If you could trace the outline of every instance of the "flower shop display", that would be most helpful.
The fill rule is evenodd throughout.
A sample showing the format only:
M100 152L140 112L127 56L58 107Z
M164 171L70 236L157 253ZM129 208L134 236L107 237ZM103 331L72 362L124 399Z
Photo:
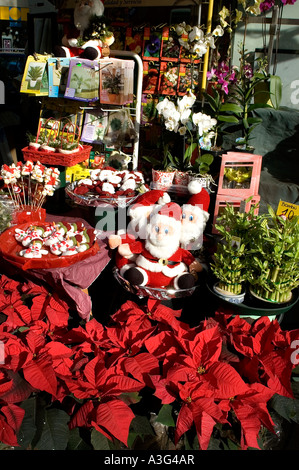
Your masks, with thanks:
M25 450L96 450L139 449L142 440L142 449L147 450L155 442L161 450L250 449L263 449L266 444L265 433L267 429L279 443L274 415L283 409L284 416L298 422L298 416L294 412L294 363L289 358L293 352L292 343L298 336L298 330L283 331L277 322L263 318L251 325L242 319L219 313L213 318L200 322L197 327L191 328L180 319L180 313L156 301L149 301L143 308L128 300L113 314L109 325L102 325L95 317L79 325L75 317L69 322L70 313L67 303L56 294L30 281L19 281L1 274L1 314L0 337L6 350L5 361L1 366L1 399L0 403L1 441L3 446ZM157 429L158 425L163 426L167 438L162 445Z
M140 193L148 190L142 172L130 170L117 170L113 167L105 166L102 168L94 169L89 171L89 177L78 180L66 186L66 194L77 203L81 205L96 206L100 205L104 203L126 205L132 203Z
M52 196L60 184L59 176L61 172L55 167L46 167L39 162L35 163L29 160L24 163L18 161L17 165L13 164L9 165L4 164L1 168L1 177L4 183L4 189L7 190L14 207L14 217L15 221L20 223L32 220L41 221L45 220L45 211L42 207L45 202L47 197Z
M291 220L276 214L271 206L268 206L268 213L260 216L260 223L256 224L252 232L252 239L249 245L250 266L250 270L248 274L248 281L250 285L250 292L263 300L275 303L283 303L291 300L293 291L299 286L299 230L298 217L293 217Z

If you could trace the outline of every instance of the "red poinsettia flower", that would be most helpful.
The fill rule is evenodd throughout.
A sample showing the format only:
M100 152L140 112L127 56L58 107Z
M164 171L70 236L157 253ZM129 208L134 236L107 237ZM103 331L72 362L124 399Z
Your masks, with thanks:
M8 369L16 372L20 370L28 360L30 360L32 356L32 353L28 347L21 341L21 339L11 333L2 331L0 334L0 339L4 346L4 364L1 365L1 368Z
M249 384L246 392L233 396L227 402L223 401L219 404L224 410L228 411L229 409L233 410L241 425L241 448L245 450L249 447L255 448L259 448L257 439L261 426L264 426L272 432L274 432L273 423L267 408L267 403L273 395L275 393L261 384Z
M19 429L22 423L23 418L26 411L16 405L12 404L3 406L0 410L0 441L6 444L13 446L18 446L17 438L16 436Z
M23 326L30 323L31 321L30 309L25 305L22 297L18 290L14 290L8 297L7 295L7 300L9 300L9 304L2 307L2 312L7 316L6 325L12 329L19 328L17 327Z
M123 393L138 392L143 388L143 384L127 376L116 374L113 367L107 369L102 357L96 357L85 365L80 374L65 381L70 391L78 399L88 398L97 399L86 401L72 419L70 425L71 428L78 426L94 426L111 439L112 435L126 444L129 430L130 423L134 416L132 410L118 398Z
M226 418L226 414L220 406L214 402L213 397L205 397L205 392L201 388L199 381L182 384L184 385L179 384L180 396L183 401L180 411L177 418L175 434L175 443L177 443L180 437L191 428L193 422L195 425L200 447L203 451L207 449L215 423L223 423L227 422Z

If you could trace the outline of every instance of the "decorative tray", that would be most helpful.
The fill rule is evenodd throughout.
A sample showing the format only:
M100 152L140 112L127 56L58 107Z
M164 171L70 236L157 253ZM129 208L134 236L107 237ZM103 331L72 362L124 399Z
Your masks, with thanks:
M124 196L120 196L116 198L112 197L106 197L108 196L103 197L99 195L95 195L94 193L77 194L75 191L78 183L74 182L69 184L65 188L65 192L76 204L84 206L96 207L102 205L111 205L115 207L123 208L128 206L133 203L140 194L136 192L133 196L128 197Z
M72 265L87 258L96 254L100 248L95 238L90 244L90 247L84 251L75 253L70 256L66 256L61 253L60 255L52 254L48 248L48 254L44 254L39 258L27 258L19 254L25 247L18 241L15 238L16 229L26 231L28 228L33 226L33 222L20 224L12 226L12 227L4 231L0 236L0 255L6 260L24 270L31 269L45 269L60 268ZM44 228L48 227L50 223L38 222L35 226Z
M171 299L187 297L192 295L198 286L196 285L189 289L173 289L169 288L167 289L155 288L147 286L134 286L130 284L127 280L120 276L118 269L114 267L113 272L114 276L121 286L129 292L138 296L139 298L148 297L154 298L158 300L171 300Z

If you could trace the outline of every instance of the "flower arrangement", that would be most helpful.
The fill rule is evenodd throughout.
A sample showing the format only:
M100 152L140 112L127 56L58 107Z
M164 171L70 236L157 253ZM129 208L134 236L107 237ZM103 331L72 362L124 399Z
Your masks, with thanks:
M39 162L34 163L28 160L24 163L18 162L16 166L14 163L10 165L4 164L1 168L1 176L3 180L5 190L6 188L14 205L15 210L26 210L30 209L34 211L41 208L47 196L53 196L55 189L59 186L60 182L59 178L60 172L58 168L50 167L46 167Z
M179 43L189 56L196 58L201 58L208 50L208 48L215 48L215 38L221 37L224 31L221 25L216 26L211 33L204 33L203 26L192 26L188 25L184 22L175 25L175 30L179 38Z
M4 445L28 450L70 450L137 449L141 441L143 450L154 441L164 449L225 449L233 446L237 449L259 448L263 445L260 439L264 429L274 433L274 423L269 410L279 408L276 400L272 403L273 397L285 400L282 412L295 421L292 385L292 373L296 364L291 359L293 339L298 338L298 330L282 331L277 321L261 318L252 324L220 313L192 328L179 319L181 313L150 299L144 308L129 300L111 316L110 325L104 326L94 318L79 325L62 297L30 281L23 282L1 275L0 282L0 298L1 312L0 337L4 350L4 360L0 370L0 440ZM167 434L166 444L158 440L157 426L163 427Z
M196 96L190 91L181 98L178 98L176 103L170 100L166 97L155 106L159 116L161 116L166 130L176 133L184 138L188 137L187 142L184 141L184 153L182 158L172 156L167 146L168 159L172 167L182 170L192 170L191 160L193 153L196 148L207 148L214 134L213 129L217 123L215 119L208 115L201 112L193 113L192 108L196 100Z
M218 124L215 134L215 138L214 145L216 146L218 137L222 138L225 133L225 125L229 124L240 127L242 134L238 139L236 143L238 148L250 151L252 149L249 142L252 137L252 132L262 121L262 119L254 116L254 111L259 108L272 107L278 110L281 99L281 92L282 86L280 77L266 73L266 60L259 60L259 66L255 71L248 61L248 52L245 48L243 42L239 46L240 61L239 67L235 66L230 68L227 62L221 62L216 68L212 68L207 76L209 80L213 80L212 90L211 94L206 93L205 96L209 107L217 120ZM259 90L259 85L266 82L270 83L269 84L271 105L267 103L254 99L265 92Z

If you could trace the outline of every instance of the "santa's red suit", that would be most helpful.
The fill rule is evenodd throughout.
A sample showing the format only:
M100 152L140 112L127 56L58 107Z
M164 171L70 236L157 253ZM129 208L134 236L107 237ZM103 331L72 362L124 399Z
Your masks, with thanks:
M184 273L188 272L188 267L195 261L195 257L190 252L179 247L174 254L167 259L154 257L145 247L145 243L140 241L130 245L130 248L133 253L141 253L137 257L135 261L136 266L141 269L144 276L144 281L139 285L146 285L157 288L170 286L176 277Z
M200 264L190 252L184 249L179 246L181 219L181 208L175 203L168 203L156 208L157 212L154 213L147 228L147 237L145 241L137 241L125 246L121 246L121 254L138 254L135 262L136 266L132 267L124 266L123 270L120 274L133 285L154 287L159 288L174 287L175 289L184 288L194 285L194 277L189 271L188 267L190 266L190 271L196 270L200 271Z

